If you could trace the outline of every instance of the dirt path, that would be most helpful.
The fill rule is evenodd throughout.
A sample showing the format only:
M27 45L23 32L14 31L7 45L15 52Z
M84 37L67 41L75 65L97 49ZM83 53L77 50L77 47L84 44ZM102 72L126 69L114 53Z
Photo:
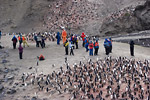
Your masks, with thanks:
M45 74L48 74L59 69L60 67L64 65L65 57L69 58L68 59L68 61L71 65L76 62L77 63L79 63L79 61L85 61L85 60L90 58L94 60L95 60L98 58L102 58L102 59L106 57L103 45L103 41L105 40L100 40L99 43L100 44L99 55L97 56L89 56L89 53L85 52L85 48L81 47L82 42L80 40L79 44L79 48L77 51L75 48L74 52L75 56L67 56L66 57L64 48L62 44L62 42L60 46L56 45L56 41L54 42L48 42L47 40L46 46L47 47L43 49L41 48L37 48L35 47L35 43L29 43L30 47L25 48L24 51L23 56L23 60L19 60L19 56L17 48L16 50L13 50L12 48L12 44L11 40L12 36L4 36L6 37L2 37L1 44L5 46L5 49L3 49L9 53L9 57L5 58L9 61L5 66L9 68L18 68L18 70L12 74L15 75L15 81L18 81L21 77L22 73L31 73L35 72L35 68L37 68L37 71L39 75L41 72ZM113 58L116 57L120 56L124 56L128 58L134 58L138 60L150 59L150 48L147 48L139 46L135 46L135 57L131 57L129 51L129 44L113 42L113 49L112 54L109 55L113 57ZM17 98L20 100L22 100L22 97L26 95L33 95L34 93L35 92L30 90L32 89L28 89L28 91L24 91L21 89L19 89L15 95L6 95L8 96L4 97L4 100L10 100L10 98L14 100ZM41 62L39 62L39 66L35 65L37 64L37 56L41 55L39 54L43 54L45 56L46 60ZM13 87L7 83L8 84L2 85L6 86ZM1 62L0 64L1 68L3 68L3 64ZM52 67L53 64L57 65L54 67ZM31 67L32 67L32 69L28 69ZM1 75L0 79L2 77ZM21 93L24 92L24 94Z

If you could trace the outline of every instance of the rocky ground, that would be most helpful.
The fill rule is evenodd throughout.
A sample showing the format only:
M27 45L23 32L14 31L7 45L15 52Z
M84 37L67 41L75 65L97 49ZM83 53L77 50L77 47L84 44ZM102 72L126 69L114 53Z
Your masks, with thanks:
M86 51L85 53L85 48L81 47L81 40L79 43L79 48L78 50L74 50L75 56L66 56L65 53L64 48L62 44L62 42L60 46L56 45L56 42L46 42L46 48L42 49L43 48L37 48L35 47L35 43L31 42L29 42L30 47L28 47L24 48L23 59L24 60L19 60L18 50L16 49L17 50L12 49L12 44L11 40L12 36L3 36L1 40L1 44L6 47L5 48L0 50L0 67L0 100L31 100L29 99L36 100L32 97L36 97L35 96L41 100L50 100L48 99L55 100L60 100L60 97L62 100L66 100L66 98L70 98L70 94L60 95L54 91L53 90L54 94L52 95L49 94L44 91L39 91L36 86L34 86L27 84L22 83L21 78L22 74L25 73L32 74L30 73L42 74L40 73L47 74L54 72L52 71L57 71L62 65L64 68L65 57L69 58L68 59L69 64L72 65L75 63L79 63L80 61L85 62L90 58L96 61L97 58L103 59L106 57L104 49L103 44L104 39L100 39L99 43L100 43L99 55L97 56L93 56L91 57ZM133 58L137 60L141 60L148 59L150 60L150 48L147 48L135 45L135 56L131 57L129 51L129 44L123 43L113 42L113 52L109 55L114 58L120 56L126 57L129 58ZM37 67L37 57L42 53L45 57L47 59L39 63ZM54 67L53 63L54 64L56 65Z

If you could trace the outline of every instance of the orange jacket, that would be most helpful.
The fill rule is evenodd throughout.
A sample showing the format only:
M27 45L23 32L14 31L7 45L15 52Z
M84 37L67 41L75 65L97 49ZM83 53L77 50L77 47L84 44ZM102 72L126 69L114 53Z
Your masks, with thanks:
M94 46L96 47L97 46L99 46L99 45L96 41Z
M62 36L63 37L67 37L67 32L64 30L63 29Z
M21 39L19 35L18 39L20 42Z
M27 39L23 36L22 39L23 41Z

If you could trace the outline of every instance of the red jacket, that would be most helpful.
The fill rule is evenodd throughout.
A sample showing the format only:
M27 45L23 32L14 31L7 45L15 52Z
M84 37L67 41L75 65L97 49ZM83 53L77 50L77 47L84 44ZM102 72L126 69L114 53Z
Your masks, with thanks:
M84 33L82 33L81 37L84 42L84 37L85 37Z
M93 49L94 46L93 43L90 43L89 45L89 49Z

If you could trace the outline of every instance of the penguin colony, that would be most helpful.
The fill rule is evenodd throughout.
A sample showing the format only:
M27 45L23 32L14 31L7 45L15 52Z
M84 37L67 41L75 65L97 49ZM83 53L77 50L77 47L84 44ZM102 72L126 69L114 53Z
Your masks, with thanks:
M38 91L42 91L48 93L55 90L57 94L62 94L66 93L70 94L70 96L69 100L75 99L80 100L111 100L150 100L150 62L149 60L141 61L137 61L133 59L129 59L125 57L120 57L113 59L110 57L108 57L103 60L102 59L98 59L94 62L90 59L86 62L81 62L78 64L75 63L71 68L65 57L65 66L60 68L59 72L54 71L50 74L46 75L42 74L38 75L32 74L23 74L22 77L22 82L26 85L33 85L38 87Z

